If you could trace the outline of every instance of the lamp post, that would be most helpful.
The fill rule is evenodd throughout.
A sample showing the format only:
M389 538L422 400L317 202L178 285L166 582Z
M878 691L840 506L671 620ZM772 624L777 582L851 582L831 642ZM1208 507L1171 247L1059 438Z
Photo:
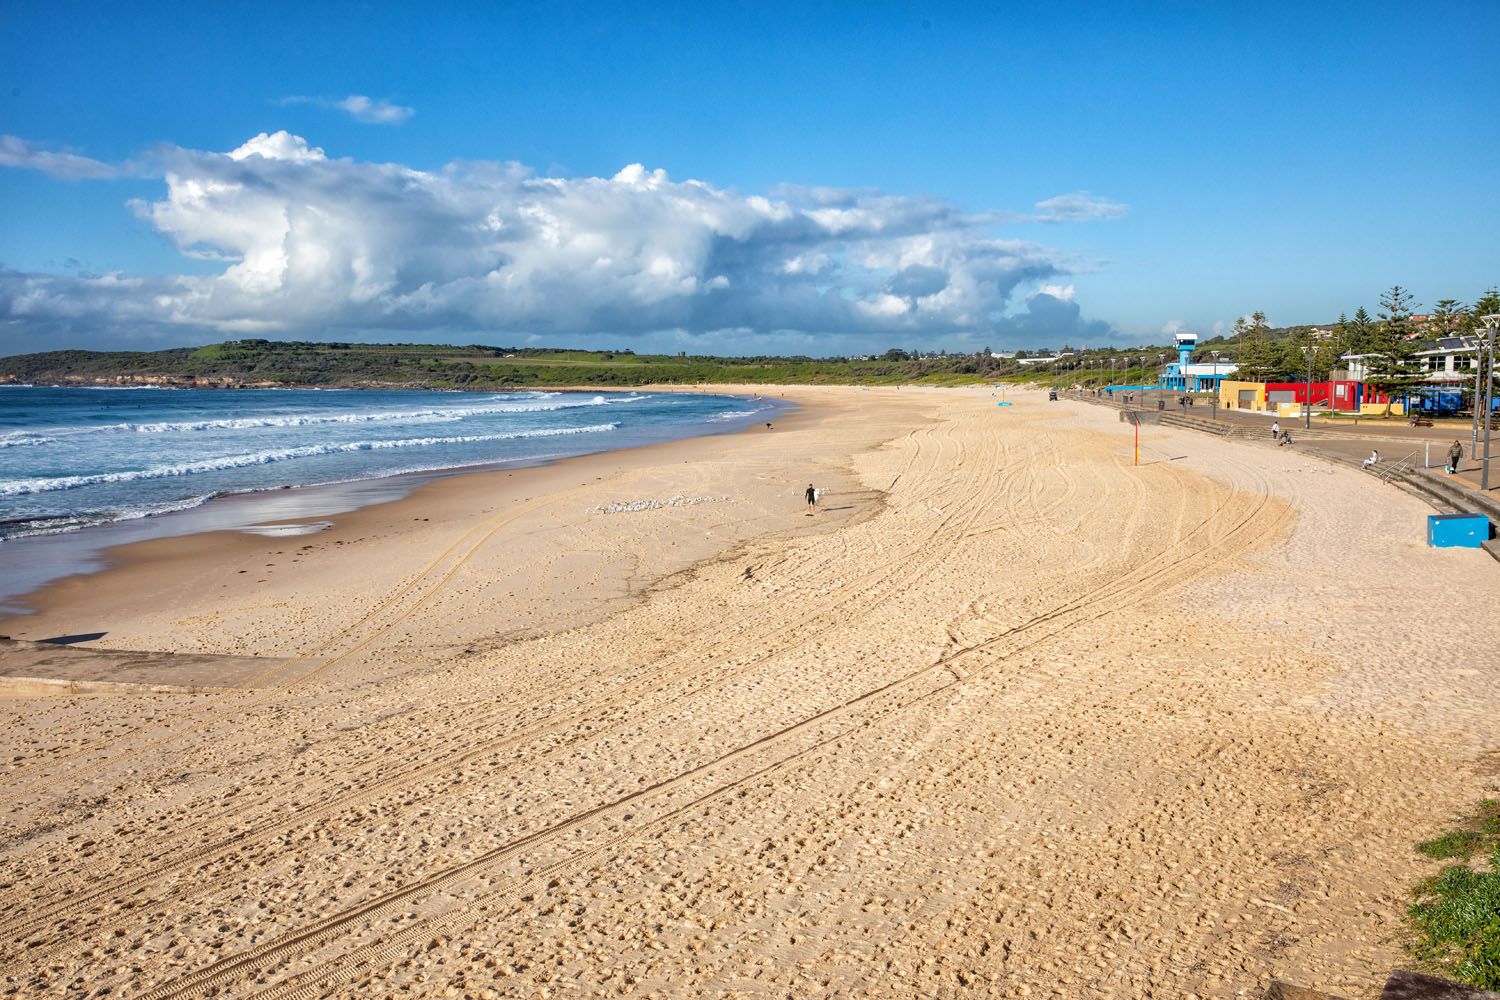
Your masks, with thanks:
M1311 389L1313 370L1313 365L1316 353L1315 347L1307 346L1302 348L1308 363L1305 391L1306 397L1304 409L1304 429L1310 429L1310 419L1312 402L1311 395Z
M1484 354L1488 359L1484 367L1484 445L1481 469L1481 491L1487 491L1489 487L1489 473L1491 453L1491 401L1493 394L1496 337L1497 331L1500 327L1500 314L1488 314L1481 317L1485 329Z
M1470 459L1478 460L1478 452L1480 417L1480 397L1484 369L1483 365L1484 357L1484 339L1476 334L1474 338L1476 355L1474 373L1473 405Z
M1220 396L1220 382L1218 370L1219 357L1221 352L1214 349L1211 353L1213 368L1213 395L1211 399L1212 411L1212 415L1211 419L1216 420Z

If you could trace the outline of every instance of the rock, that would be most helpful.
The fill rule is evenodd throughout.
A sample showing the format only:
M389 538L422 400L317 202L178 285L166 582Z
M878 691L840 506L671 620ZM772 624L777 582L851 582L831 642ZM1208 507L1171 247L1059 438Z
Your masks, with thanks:
M1500 1000L1500 993L1482 990L1419 973L1397 970L1391 974L1381 995L1381 1000Z

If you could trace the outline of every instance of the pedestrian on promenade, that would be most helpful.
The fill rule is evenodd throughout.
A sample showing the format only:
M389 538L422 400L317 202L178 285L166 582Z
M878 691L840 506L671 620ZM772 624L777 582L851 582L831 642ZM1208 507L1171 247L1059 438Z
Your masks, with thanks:
M1450 447L1448 451L1448 459L1446 471L1451 475L1457 472L1462 459L1462 446L1459 440L1455 439Z

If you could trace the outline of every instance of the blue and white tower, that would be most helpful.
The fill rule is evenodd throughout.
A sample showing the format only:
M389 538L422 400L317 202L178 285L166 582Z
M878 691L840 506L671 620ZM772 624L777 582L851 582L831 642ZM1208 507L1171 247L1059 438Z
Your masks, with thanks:
M1178 361L1168 364L1161 380L1162 387L1171 390L1195 392L1217 390L1220 382L1234 374L1238 366L1234 363L1218 361L1219 352L1214 350L1212 363L1192 363L1192 356L1197 347L1198 339L1195 333L1188 331L1177 331L1175 337Z
M1197 345L1197 334L1189 331L1177 331L1175 335L1175 342L1178 355L1178 373L1185 373L1192 360L1192 355Z

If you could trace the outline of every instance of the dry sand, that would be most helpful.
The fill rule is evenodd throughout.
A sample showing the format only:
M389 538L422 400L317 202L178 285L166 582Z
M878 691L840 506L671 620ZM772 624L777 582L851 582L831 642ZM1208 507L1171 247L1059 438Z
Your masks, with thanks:
M1435 868L1411 849L1499 784L1500 568L1478 551L1425 549L1420 504L1361 475L1268 447L1149 428L1138 468L1114 413L1028 394L1000 409L987 390L787 389L807 412L777 428L433 484L405 501L359 512L308 539L205 536L133 549L122 568L50 589L37 616L0 625L18 639L104 630L103 646L287 658L235 692L0 700L6 719L0 809L0 995L137 997L238 996L1248 996L1275 976L1366 998L1401 959L1400 922L1409 885ZM681 496L716 500L604 514L610 502ZM829 490L822 514L804 517L799 493L809 478Z

